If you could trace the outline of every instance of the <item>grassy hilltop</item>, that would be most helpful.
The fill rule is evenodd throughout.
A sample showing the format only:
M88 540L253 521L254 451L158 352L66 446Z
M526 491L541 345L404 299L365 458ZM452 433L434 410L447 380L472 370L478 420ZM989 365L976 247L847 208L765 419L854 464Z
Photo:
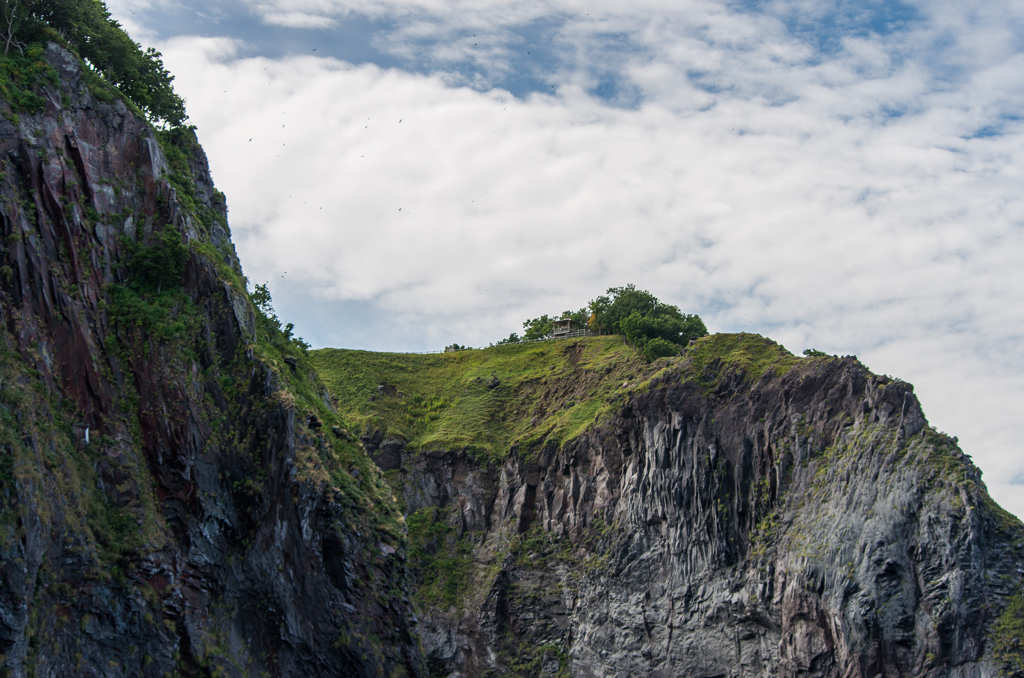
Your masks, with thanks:
M773 341L753 334L717 334L700 339L679 357L663 358L647 363L618 335L497 346L485 349L422 355L335 349L310 350L309 357L332 396L342 419L359 431L381 429L386 436L404 439L412 449L467 448L498 458L515 445L528 450L548 441L560 443L573 439L622 404L631 392L645 389L652 378L667 370L682 370L685 378L704 379L706 365L716 361L742 369L748 375L760 376L767 368L783 371L807 358L798 358Z

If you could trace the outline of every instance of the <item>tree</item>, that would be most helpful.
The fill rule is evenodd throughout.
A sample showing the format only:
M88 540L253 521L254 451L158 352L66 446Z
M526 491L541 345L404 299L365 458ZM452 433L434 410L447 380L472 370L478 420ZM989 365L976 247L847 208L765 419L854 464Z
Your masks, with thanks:
M676 354L693 339L708 335L707 329L699 316L682 313L676 306L663 303L651 293L629 284L623 287L608 288L607 295L600 296L589 303L592 314L590 321L591 328L599 331L620 334L649 360Z
M4 56L7 56L11 47L17 47L20 54L24 56L25 43L18 38L17 34L27 14L27 10L24 4L18 0L0 0L0 9L2 24L0 28L5 45Z
M274 310L272 306L272 298L267 284L256 284L250 298L256 308L264 315L269 317L274 314Z
M187 119L184 100L174 92L172 84L173 78L163 65L161 53L151 48L145 50L131 39L111 16L103 0L0 0L3 4L4 20L8 26L7 47L18 42L12 42L13 31L27 39L46 40L43 27L48 27L58 33L89 63L145 113L154 123L177 127L184 125ZM17 15L27 19L19 22L9 10L20 8L24 2L24 13Z
M565 311L557 316L544 315L524 321L524 334L521 339L514 333L498 343L507 343L543 339L551 336L555 319L569 319L595 332L620 334L648 360L678 354L691 340L708 334L707 328L697 315L683 313L674 305L663 303L651 293L630 285L609 288L606 294L593 299L588 306L576 311Z
M593 323L599 331L623 334L623 330L620 325L621 321L634 313L639 313L643 317L654 315L668 315L678 317L683 317L677 307L662 303L650 292L637 289L632 283L622 287L615 287L607 289L607 296L599 296L590 302L590 309L593 315Z
M553 328L553 319L546 314L539 317L527 320L523 324L524 331L523 340L528 341L543 339L551 335Z

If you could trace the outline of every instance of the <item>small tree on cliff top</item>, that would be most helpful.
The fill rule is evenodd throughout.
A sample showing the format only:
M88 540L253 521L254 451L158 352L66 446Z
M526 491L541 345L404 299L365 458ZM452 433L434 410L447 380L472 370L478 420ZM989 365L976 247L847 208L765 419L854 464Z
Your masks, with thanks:
M172 88L173 77L164 67L160 53L151 48L145 50L128 36L118 22L112 18L103 0L0 0L0 11L3 15L1 29L5 29L5 57L13 46L56 39L55 31L111 84L115 86L154 122L174 128L184 125L187 118L184 101Z
M498 343L516 343L522 340L542 339L551 335L554 321L560 319L571 319L595 332L621 335L648 360L677 354L692 339L708 335L708 330L698 315L682 313L676 306L664 303L648 291L638 289L631 285L609 288L606 293L592 300L588 306L577 311L566 311L559 315L543 315L524 322L524 334L522 338L514 333Z

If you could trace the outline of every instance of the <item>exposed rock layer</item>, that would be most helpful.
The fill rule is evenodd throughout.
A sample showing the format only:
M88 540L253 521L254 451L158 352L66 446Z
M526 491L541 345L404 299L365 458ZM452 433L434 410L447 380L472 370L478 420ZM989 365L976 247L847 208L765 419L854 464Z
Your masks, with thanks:
M483 462L464 451L410 451L399 441L368 434L362 443L391 481L409 516L432 516L444 529L416 533L414 564L424 619L417 627L405 582L406 552L378 475L329 411L327 395L301 355L268 345L243 287L227 228L224 198L214 190L201 148L183 140L189 186L168 180L171 162L150 128L117 99L91 93L72 54L51 45L46 57L59 76L40 113L17 115L0 103L0 224L4 241L0 259L0 490L0 655L11 675L206 675L399 676L404 675L761 676L995 676L990 627L1024 576L1022 527L988 500L977 470L949 439L929 429L910 385L871 374L854 359L810 358L785 371L752 375L721 361L696 371L685 358L574 440ZM176 296L162 298L162 285L135 295L145 256L164 256L168 233L185 254ZM441 555L459 589L439 590L428 578ZM485 387L496 393L508 385L495 376Z
M439 505L458 536L473 543L474 573L461 608L428 603L421 630L434 675L501 675L511 668L521 675L624 676L998 676L991 654L990 627L1024 577L1024 544L1020 523L990 502L974 465L950 439L930 429L909 384L870 374L855 358L813 358L778 376L770 369L759 380L721 363L697 377L685 362L630 399L617 416L562 447L551 445L531 455L513 454L500 465L482 466L463 453L388 449L409 513Z
M336 445L317 429L267 346L256 345L256 324L227 232L224 198L214 190L202 150L186 143L183 150L190 175L187 200L168 181L168 160L151 128L115 96L90 91L75 56L51 43L45 57L59 75L58 85L43 85L46 103L42 112L14 114L4 102L0 127L0 221L4 243L0 266L3 366L2 421L4 482L0 566L0 655L9 675L211 675L393 676L423 674L405 582L404 557L378 528L379 516L327 481ZM187 246L177 297L160 297L167 287L132 293L147 256L166 258L176 242ZM174 302L160 310L159 297Z

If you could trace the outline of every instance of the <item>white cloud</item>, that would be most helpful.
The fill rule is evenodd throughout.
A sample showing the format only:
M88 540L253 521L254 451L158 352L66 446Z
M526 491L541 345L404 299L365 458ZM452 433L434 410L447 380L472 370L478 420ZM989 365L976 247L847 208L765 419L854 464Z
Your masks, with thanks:
M783 6L773 15L732 14L719 4L694 2L663 8L652 2L625 18L611 2L585 8L598 17L559 28L560 49L578 54L558 75L556 94L517 99L504 92L452 87L463 75L442 70L429 77L311 57L239 59L233 40L178 39L160 46L199 128L219 186L227 192L236 242L250 279L270 282L280 312L309 337L354 336L329 309L370 308L380 334L359 339L370 348L437 348L452 340L479 346L517 329L525 317L580 306L609 286L633 282L704 317L713 331L761 331L798 352L806 347L859 355L869 367L913 381L933 424L955 435L981 466L997 501L1024 516L1024 502L1009 481L1024 471L1018 405L1024 398L1022 351L1024 200L1020 195L1024 134L1013 116L1024 94L1020 56L1007 46L1007 17L982 16L969 31L953 36L941 57L957 69L938 72L928 61L959 10L943 4L920 8L922 30L898 36L843 36L827 56L787 31ZM410 17L394 35L475 25L501 43L483 58L504 69L511 24L576 9L566 4L492 2L486 5L301 2L262 4L262 9L337 18L350 11ZM588 94L602 68L644 95L634 109L610 108ZM602 54L611 16L642 50ZM426 45L440 64L466 45Z
M316 28L320 29L333 27L337 23L333 18L301 12L268 12L263 15L263 20L268 24L294 28Z
M155 32L146 25L145 17L146 13L158 9L168 9L176 6L174 0L106 0L105 3L112 14L130 36L137 42L141 41L150 42L155 38Z

